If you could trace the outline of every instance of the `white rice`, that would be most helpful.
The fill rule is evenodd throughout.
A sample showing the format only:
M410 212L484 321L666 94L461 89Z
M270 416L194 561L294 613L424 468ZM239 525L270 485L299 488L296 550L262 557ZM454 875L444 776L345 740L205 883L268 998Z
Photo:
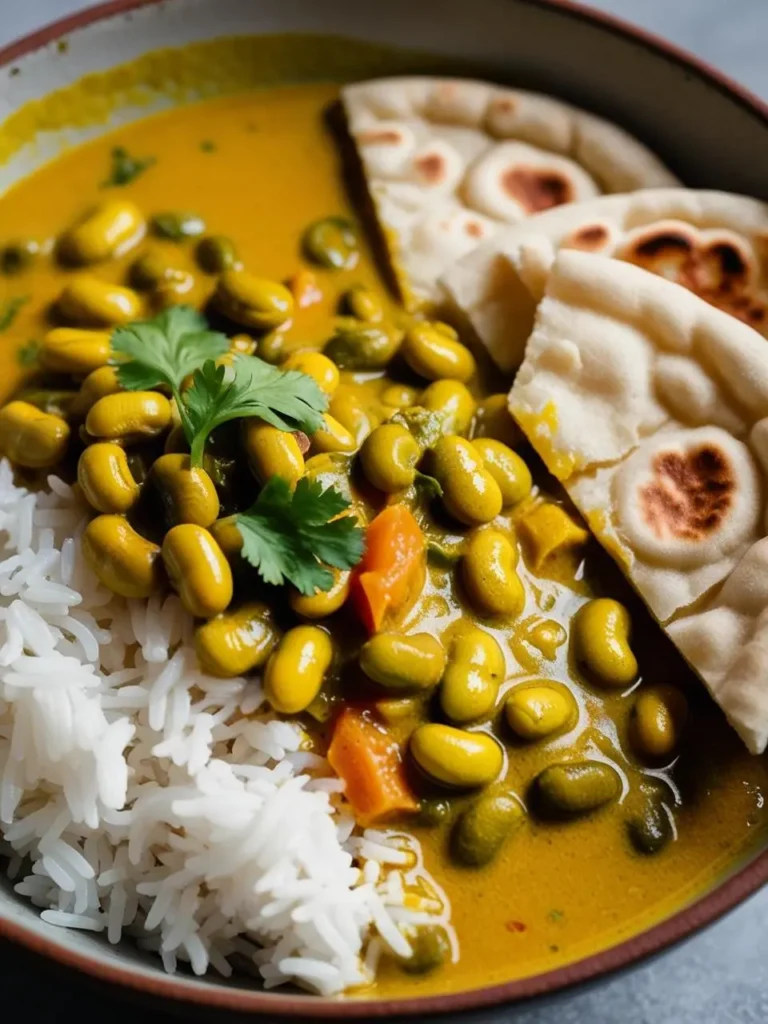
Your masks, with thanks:
M190 642L192 625L175 594L146 602L117 600L98 583L81 559L79 539L85 524L84 511L65 482L49 477L49 491L35 494L15 486L10 465L0 461L0 531L6 542L0 556L0 830L16 892L30 899L49 925L102 933L111 944L131 935L140 947L156 953L168 972L185 962L198 975L212 969L228 977L232 958L258 972L267 988L291 981L325 995L372 982L383 950L409 956L408 928L425 921L444 924L454 942L447 899L423 866L418 842L406 835L357 828L326 761L308 749L299 725L272 718L257 680L220 680L200 673Z

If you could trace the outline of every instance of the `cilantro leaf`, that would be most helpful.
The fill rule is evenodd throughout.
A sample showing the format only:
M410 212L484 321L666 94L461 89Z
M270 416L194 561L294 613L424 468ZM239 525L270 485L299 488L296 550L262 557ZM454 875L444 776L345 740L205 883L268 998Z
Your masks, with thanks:
M355 517L340 515L349 508L349 502L334 488L323 489L321 484L306 477L300 479L293 493L285 480L275 475L267 482L253 506L246 512L237 516L236 525L243 540L242 553L246 560L257 569L268 584L279 585L289 581L305 596L328 590L334 581L327 565L342 569L352 568L361 559L364 545L364 532L359 526Z
M322 413L327 407L327 399L313 378L297 371L282 371L254 357L242 356L235 360L233 367L216 366L211 360L195 371L192 385L183 396L193 465L199 465L206 437L221 424L237 418L258 417L279 429L287 431L301 430L308 434L314 433L322 424Z
M112 364L116 366L120 384L127 390L148 390L163 385L169 387L176 401L185 434L191 450L192 466L201 466L206 437L220 425L237 418L258 417L281 430L314 433L321 425L328 400L312 377L297 371L282 371L255 357L238 355L231 366L216 366L215 358L230 350L226 335L208 330L206 319L190 307L178 306L164 311L152 320L133 323L115 330L111 336ZM193 383L182 395L182 384L191 374Z
M108 178L101 183L101 188L125 186L133 181L156 162L155 157L135 158L123 147L119 146L113 148L111 152L111 170Z
M226 335L208 330L206 320L192 307L178 306L164 311L150 321L132 323L114 330L112 338L113 363L117 366L120 384L127 390L147 390L166 383L175 393L180 391L183 380L206 360L214 358L228 351L229 343Z

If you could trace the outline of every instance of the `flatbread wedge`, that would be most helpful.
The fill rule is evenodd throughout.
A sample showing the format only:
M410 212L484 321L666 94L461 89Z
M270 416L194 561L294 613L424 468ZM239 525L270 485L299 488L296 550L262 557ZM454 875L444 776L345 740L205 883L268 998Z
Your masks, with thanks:
M417 77L381 79L350 85L341 93L350 132L360 155L366 180L406 304L412 309L439 301L438 278L452 263L495 234L502 225L517 223L530 215L569 202L590 199L601 194L678 184L652 153L622 129L567 104L545 96L471 80Z
M626 195L604 196L544 212L516 227L505 228L449 268L441 280L442 287L501 368L508 372L520 365L538 304L543 295L550 269L559 249L577 249L632 263L682 285L768 336L768 265L765 259L768 248L768 204L747 197L720 192L679 189L649 189Z
M510 409L551 471L556 475L597 536L712 691L751 750L763 750L768 740L768 590L764 573L768 558L768 344L756 331L682 287L628 263L566 249L552 264L523 362L510 395ZM710 641L702 637L714 620Z
M750 751L757 754L765 751L768 740L768 539L763 538L752 546L718 592L706 601L699 611L671 623L668 628L669 635L690 664L706 682L712 694L741 735Z

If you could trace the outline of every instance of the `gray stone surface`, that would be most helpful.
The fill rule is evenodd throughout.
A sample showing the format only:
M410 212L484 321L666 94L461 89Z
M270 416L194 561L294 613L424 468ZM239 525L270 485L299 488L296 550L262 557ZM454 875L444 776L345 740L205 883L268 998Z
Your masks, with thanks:
M590 0L589 6L636 23L696 54L763 97L768 96L768 63L765 59L766 41L768 37L768 0Z
M652 962L587 989L566 994L548 1002L462 1016L462 1024L617 1024L762 1024L768 1020L768 891L763 891L711 929ZM764 97L768 97L768 0L593 0L592 6L635 22L700 55ZM140 1018L147 1024L171 1024L175 1017L135 1008L122 1000L85 989L73 975L50 974L46 965L6 945L0 946L0 999L4 1008L11 1005L33 1024L51 1024L78 1019L84 1024L106 1021L110 1024L127 1024ZM87 5L75 0L0 0L0 44Z

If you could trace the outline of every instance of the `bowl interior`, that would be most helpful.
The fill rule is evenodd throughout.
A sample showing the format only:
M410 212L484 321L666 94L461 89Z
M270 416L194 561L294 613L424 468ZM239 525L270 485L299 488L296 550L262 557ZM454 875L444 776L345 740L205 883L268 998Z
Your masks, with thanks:
M440 69L471 73L548 92L614 119L652 147L688 185L748 193L768 200L768 118L755 104L677 56L616 27L596 21L574 8L533 0L443 0L438 11L430 0L392 0L384 6L345 0L263 0L257 5L237 0L172 0L136 4L119 0L104 10L87 13L1 54L7 66L0 84L0 113L10 119L0 131L0 189L4 189L67 146L173 103L279 80L358 77ZM150 992L226 1007L302 1015L356 1016L360 1004L295 995L262 994L239 983L164 976L154 960L128 945L115 949L84 933L66 932L40 922L36 912L6 886L0 889L0 933L98 976ZM768 878L768 856L755 851L749 868L736 864L715 895L634 941L576 965L534 978L457 996L365 1004L364 1014L453 1009L549 990L606 971L671 942L726 910ZM227 67L167 56L142 60L149 52L223 37L238 35L237 60ZM277 33L319 34L310 46L293 39L248 39ZM63 90L55 109L38 102L55 90ZM138 60L134 73L112 74L113 67ZM90 75L86 89L70 83Z
M483 74L500 81L545 91L615 120L646 142L691 187L723 189L767 198L768 186L761 170L768 155L768 120L758 101L702 66L694 66L670 47L661 50L652 38L587 13L567 0L477 0L470 14L463 0L443 0L438 18L429 0L393 0L383 9L346 0L330 0L321 7L308 0L265 0L254 6L236 0L115 0L43 31L2 54L10 69L0 85L0 115L6 116L85 75L95 75L155 51L226 36L241 37L279 33L309 33L348 38L346 50L335 49L329 61L320 42L312 48L268 47L249 68L207 67L202 63L177 64L173 73L161 64L144 64L127 89L130 76L103 76L91 80L99 94L84 106L81 98L36 122L34 109L27 112L10 145L3 143L0 189L48 158L59 148L171 102L228 89L280 80L340 78L442 68ZM6 160L13 148L24 150L24 160ZM361 50L355 41L371 44Z

